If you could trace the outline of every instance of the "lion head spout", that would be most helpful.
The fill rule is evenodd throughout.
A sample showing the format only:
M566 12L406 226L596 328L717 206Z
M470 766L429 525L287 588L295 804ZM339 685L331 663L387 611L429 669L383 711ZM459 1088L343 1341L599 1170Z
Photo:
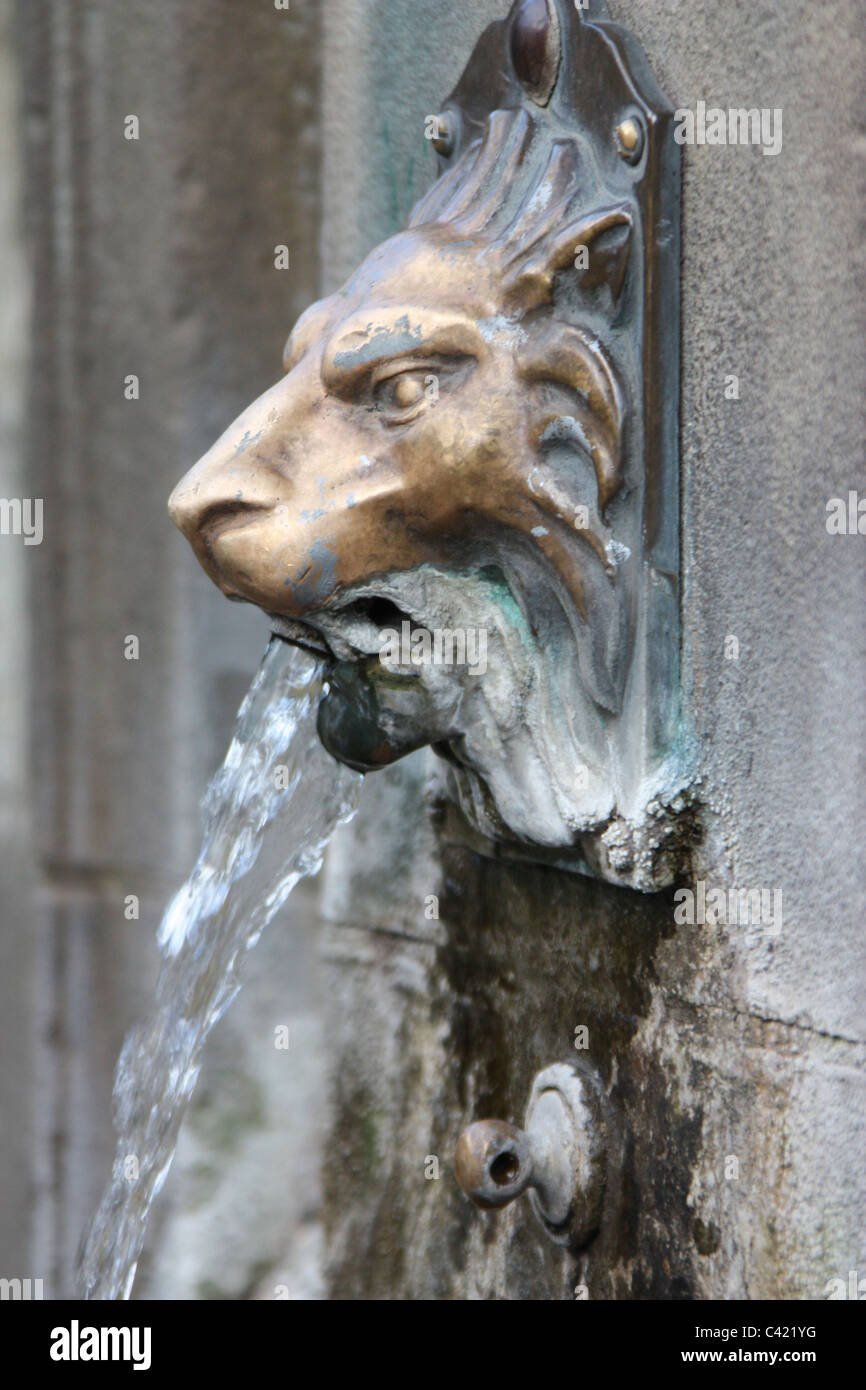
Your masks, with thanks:
M483 119L451 98L452 140L441 177L414 209L408 229L375 248L341 291L307 310L288 339L283 377L246 410L175 489L169 508L207 571L226 594L261 606L283 636L318 648L332 664L329 688L320 712L319 733L334 755L362 769L377 767L429 742L446 760L448 788L478 832L492 841L531 848L638 886L650 886L607 850L634 809L645 739L632 712L644 676L634 661L637 635L646 640L646 401L638 360L645 310L646 268L634 245L646 214L632 177L605 179L594 136L569 131L556 83L568 79L567 38L592 28L553 0L533 0L532 9L552 19L540 67L520 75L520 4L496 31L511 55L511 88ZM472 62L483 61L492 41L489 30Z

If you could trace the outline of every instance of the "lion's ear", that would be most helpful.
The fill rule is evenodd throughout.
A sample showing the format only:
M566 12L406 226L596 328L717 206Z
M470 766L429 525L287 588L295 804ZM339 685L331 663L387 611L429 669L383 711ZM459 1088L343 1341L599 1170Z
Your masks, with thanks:
M507 296L526 309L552 300L555 277L562 272L572 268L583 288L592 289L605 285L609 288L614 306L618 303L626 277L632 238L632 217L626 205L619 205L566 224L529 248L523 256L509 267L505 280Z

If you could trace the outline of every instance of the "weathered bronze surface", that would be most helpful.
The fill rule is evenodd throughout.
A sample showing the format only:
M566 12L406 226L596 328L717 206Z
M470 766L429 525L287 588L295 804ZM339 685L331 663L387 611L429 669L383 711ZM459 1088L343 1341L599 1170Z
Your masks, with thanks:
M320 715L319 732L334 755L361 768L375 768L429 742L446 760L444 791L458 805L467 832L485 852L528 854L643 888L659 887L673 872L674 802L683 778L676 757L678 666L678 149L672 138L671 113L634 41L595 0L582 12L568 0L524 0L484 33L434 132L440 173L403 232L376 248L340 292L308 309L288 339L284 377L245 411L178 486L169 506L206 570L228 596L254 602L272 616L276 632L322 651L334 672ZM411 644L423 633L484 631L485 671L423 659L382 660L383 633L403 630Z

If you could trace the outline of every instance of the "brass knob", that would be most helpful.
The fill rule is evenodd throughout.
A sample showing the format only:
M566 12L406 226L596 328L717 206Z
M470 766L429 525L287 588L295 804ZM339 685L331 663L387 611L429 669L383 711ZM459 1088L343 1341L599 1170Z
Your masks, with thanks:
M523 1129L503 1120L491 1119L473 1122L460 1134L455 1151L455 1173L462 1190L481 1210L495 1210L506 1206L527 1190L537 1216L555 1241L578 1249L587 1243L598 1229L605 1181L605 1135L601 1091L596 1079L583 1064L569 1060L544 1069L534 1078Z
M485 1210L498 1209L510 1203L530 1185L533 1175L533 1164L529 1139L524 1131L506 1122L497 1120L481 1120L470 1125L460 1134L455 1153L455 1171L459 1185L478 1207Z

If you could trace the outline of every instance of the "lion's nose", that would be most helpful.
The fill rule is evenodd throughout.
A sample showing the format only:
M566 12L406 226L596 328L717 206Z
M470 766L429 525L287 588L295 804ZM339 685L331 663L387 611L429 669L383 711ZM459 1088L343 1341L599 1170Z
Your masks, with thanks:
M188 473L175 487L168 500L168 510L172 520L188 539L192 540L200 526L201 508L196 495L196 488L190 484Z
M235 460L232 454L215 454L211 450L176 486L168 501L169 514L176 525L193 545L216 537L227 526L251 513L272 510L288 500L289 491L283 478L255 462Z
M282 378L242 412L176 486L168 501L168 510L174 522L196 548L202 543L204 529L219 531L224 521L248 511L271 509L287 501L291 491L285 475L270 462L276 456L286 458L286 422L291 419L288 378Z
M220 447L222 440L215 445L195 464L176 486L168 500L168 510L173 521L193 545L201 539L201 534L206 522L219 516L223 510L236 509L242 505L244 489L230 467L231 451Z
M215 495L197 495L191 488L181 492L177 488L169 500L169 512L176 525L196 547L206 547L210 553L222 534L233 527L252 519L254 513L268 512L272 510L272 504L267 502L246 502L227 495L224 490L215 490Z

